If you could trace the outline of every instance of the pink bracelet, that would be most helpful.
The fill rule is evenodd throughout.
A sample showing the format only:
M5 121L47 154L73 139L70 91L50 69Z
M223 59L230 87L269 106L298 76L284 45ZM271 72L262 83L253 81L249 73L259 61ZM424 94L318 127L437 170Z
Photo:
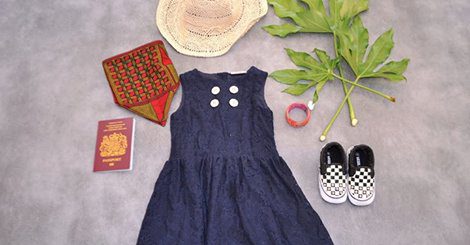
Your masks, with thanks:
M289 124L294 127L300 127L304 126L309 122L311 115L310 111L306 105L302 103L292 103L292 104L288 106L285 113L286 119ZM296 121L289 116L290 112L296 108L303 110L306 114L306 118L302 121Z

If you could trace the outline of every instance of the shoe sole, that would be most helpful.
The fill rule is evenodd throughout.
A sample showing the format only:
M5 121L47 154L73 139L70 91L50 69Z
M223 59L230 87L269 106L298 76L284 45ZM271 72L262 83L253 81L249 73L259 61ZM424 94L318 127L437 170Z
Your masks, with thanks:
M359 201L355 199L350 195L349 190L348 188L348 192L347 196L349 200L353 205L358 206L367 206L369 205L374 201L375 197L375 193L373 194L371 198L365 201Z
M360 201L351 196L349 190L349 181L347 184L347 196L349 200L353 205L358 206L367 206L371 204L375 199L375 191L371 198L365 201ZM348 168L349 166L349 158L350 152L354 147L355 146L350 146L352 147L349 147L347 152L348 158ZM376 186L376 182L374 177L374 190ZM349 180L349 175L348 178Z

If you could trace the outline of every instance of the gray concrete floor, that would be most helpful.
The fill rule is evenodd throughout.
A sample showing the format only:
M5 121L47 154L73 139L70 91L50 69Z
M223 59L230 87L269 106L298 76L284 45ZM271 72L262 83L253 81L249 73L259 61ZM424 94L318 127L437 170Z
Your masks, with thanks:
M114 104L100 63L103 59L161 37L154 23L156 1L91 1L87 0L65 1L26 1L0 0L0 86L2 90L0 100L0 244L134 244L155 181L170 151L170 132L168 126L164 128L138 117L135 146L135 168L132 172L96 174L91 172L95 143L97 120L133 116ZM336 244L470 244L470 180L469 176L470 105L470 29L469 24L470 3L466 0L442 1L370 0L370 10L362 16L373 39L390 27L395 29L396 46L392 58L410 57L411 63L407 72L408 82L395 84L380 80L369 80L364 84L397 97L398 102L393 104L367 92L356 90L352 98L360 121L357 128L349 127L347 110L343 112L329 135L329 141L339 141L346 147L361 143L369 144L376 151L377 199L370 207L358 208L350 204L330 205L321 200L317 187L317 166L321 145L317 138L343 97L339 82L328 84L322 93L310 124L301 130L288 127L283 117L283 111L290 102L309 100L311 92L298 98L279 92L285 87L269 79L266 88L267 102L274 112L274 122L278 149L288 163L311 204L321 216ZM285 39L273 38L261 30L260 26L280 22L270 11L259 23L223 57L202 59L182 56L166 45L179 73L195 68L210 72L248 69L252 64L269 72L279 69L293 67L282 49L286 47L308 51L316 47L332 51L331 37L324 35L297 35ZM170 110L175 110L180 103L179 91Z

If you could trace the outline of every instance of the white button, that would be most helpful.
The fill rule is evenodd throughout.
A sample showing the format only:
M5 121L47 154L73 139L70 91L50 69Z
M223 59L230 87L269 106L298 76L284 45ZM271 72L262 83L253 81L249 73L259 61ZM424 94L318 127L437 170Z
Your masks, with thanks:
M237 99L230 99L229 104L233 107L237 107L239 103Z
M231 86L229 89L229 91L233 94L239 93L238 92L239 90L237 86Z
M211 90L212 94L215 95L219 94L220 90L221 89L217 86L214 86Z
M213 99L210 103L211 107L215 108L216 107L219 105L219 100L215 99Z

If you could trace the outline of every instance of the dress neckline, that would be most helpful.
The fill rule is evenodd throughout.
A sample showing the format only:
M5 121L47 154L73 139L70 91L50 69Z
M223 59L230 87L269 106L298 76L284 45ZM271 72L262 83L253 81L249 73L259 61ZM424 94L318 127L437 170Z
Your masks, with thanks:
M247 71L240 73L221 72L211 73L201 71L196 68L192 70L194 71L192 72L196 72L201 75L206 76L214 76L222 79L226 79L241 78L239 77L245 78L249 77L250 74L255 71L259 69L254 66L251 66Z

